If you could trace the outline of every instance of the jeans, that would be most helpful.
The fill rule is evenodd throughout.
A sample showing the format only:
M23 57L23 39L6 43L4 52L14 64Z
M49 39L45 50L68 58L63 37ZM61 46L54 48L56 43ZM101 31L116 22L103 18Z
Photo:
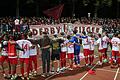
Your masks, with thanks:
M47 70L47 73L49 73L50 70L50 50L49 49L44 49L44 50L42 50L42 53L41 56L42 56L42 69L43 69L43 73L46 73L46 70ZM46 64L48 64L46 65ZM47 68L47 69L46 69Z

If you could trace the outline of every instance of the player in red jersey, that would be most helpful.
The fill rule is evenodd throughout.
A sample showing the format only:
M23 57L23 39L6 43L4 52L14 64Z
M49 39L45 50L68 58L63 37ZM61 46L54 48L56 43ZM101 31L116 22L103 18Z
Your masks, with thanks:
M17 77L16 72L16 66L18 62L17 63L18 60L16 50L16 41L15 43L14 39L12 35L9 36L9 41L7 42L8 44L8 58L10 61L11 66L12 70L12 75L11 79L15 79Z

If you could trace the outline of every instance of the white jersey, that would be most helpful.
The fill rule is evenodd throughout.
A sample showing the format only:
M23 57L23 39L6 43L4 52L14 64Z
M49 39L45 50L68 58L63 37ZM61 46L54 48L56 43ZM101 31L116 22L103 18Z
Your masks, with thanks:
M15 22L15 25L19 25L19 21L20 23L19 19L17 19L13 22Z
M106 36L105 36L102 38L103 42L103 48L107 48L108 46L108 42L111 40Z
M94 50L95 48L95 40L96 39L92 38L90 40L90 50Z
M19 51L19 58L29 58L30 54L30 48L32 45L30 41L26 40L19 40L15 42L18 44L23 50L24 48L24 53L23 51Z
M114 36L111 40L112 46L112 50L115 51L119 51L119 49L120 39L115 37Z
M99 44L98 47L99 50L103 49L103 43L102 38L100 38L97 40L97 44Z
M74 44L69 44L71 45L67 46L67 53L69 54L70 53L74 53Z
M66 52L67 51L67 47L66 44L67 44L69 40L67 40L62 43L61 44L61 52Z
M2 46L1 44L2 50L1 51L1 55L4 56L8 56L8 54L7 47L2 47ZM2 42L3 46L8 45L7 44L7 41L3 41L3 44Z
M30 56L36 56L37 54L37 47L35 46L34 48L30 48Z
M89 38L88 37L86 38L82 38L82 41L83 49L89 49L90 47L89 42Z

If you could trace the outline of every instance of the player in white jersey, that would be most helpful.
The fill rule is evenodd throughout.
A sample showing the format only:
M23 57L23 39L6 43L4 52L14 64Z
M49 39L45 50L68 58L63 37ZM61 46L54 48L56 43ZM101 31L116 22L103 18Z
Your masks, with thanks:
M103 48L104 54L104 58L107 59L107 52L108 44L110 41L109 37L108 37L106 32L103 33L103 39L102 37L103 43Z
M32 46L30 49L30 69L31 73L35 76L37 75L37 56L39 52L38 46L36 45L34 41L36 40L33 40L32 42L31 40ZM33 70L32 61L34 64L34 68Z
M66 56L67 48L67 44L68 40L66 38L62 38L61 41L61 45L60 43L61 48L60 57L61 69L61 71L64 71L66 67Z
M67 57L69 61L69 66L70 66L69 70L73 70L73 64L74 52L74 42L73 44L74 41L73 40L69 40L69 42L67 44Z
M98 38L99 37L97 41L98 46L99 58L99 65L101 65L101 67L103 63L102 63L104 52L103 47L103 43L101 34L98 34Z
M23 50L24 48L24 53L23 51L19 51L19 57L21 68L22 79L24 79L24 63L26 63L26 64L27 68L26 66L27 72L27 79L29 79L29 65L30 57L29 59L30 55L30 49L32 45L30 41L26 40L24 39L26 39L24 34L22 34L21 37L22 39L21 40L17 40L16 42Z
M112 46L112 53L111 64L111 68L112 68L116 67L112 64L114 63L118 64L119 67L120 65L120 52L119 54L120 48L120 39L118 38L118 34L114 34L114 36L111 40Z
M91 33L91 37L89 41L90 43L89 42L90 47L89 51L90 50L89 58L90 64L91 65L92 65L94 60L94 55L95 43L95 39L93 35Z
M2 73L4 77L10 77L11 73L11 69L10 62L8 58L8 54L7 47L8 49L7 44L7 40L5 35L3 38L3 39L0 44L1 52L0 64L2 67ZM7 76L4 70L4 65L5 59L8 63L9 69L9 74Z
M86 64L84 65L88 66L88 57L90 53L89 48L90 50L90 45L89 44L90 42L89 41L90 37L86 36L86 33L84 32L82 37L81 35L83 48L83 53L85 57L85 60Z

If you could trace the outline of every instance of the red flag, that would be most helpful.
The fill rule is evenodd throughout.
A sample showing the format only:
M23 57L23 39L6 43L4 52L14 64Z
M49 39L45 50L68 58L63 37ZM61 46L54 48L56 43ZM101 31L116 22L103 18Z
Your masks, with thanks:
M52 17L57 20L59 18L60 18L64 5L65 4L61 4L59 5L45 11L42 12L48 16L48 17Z

